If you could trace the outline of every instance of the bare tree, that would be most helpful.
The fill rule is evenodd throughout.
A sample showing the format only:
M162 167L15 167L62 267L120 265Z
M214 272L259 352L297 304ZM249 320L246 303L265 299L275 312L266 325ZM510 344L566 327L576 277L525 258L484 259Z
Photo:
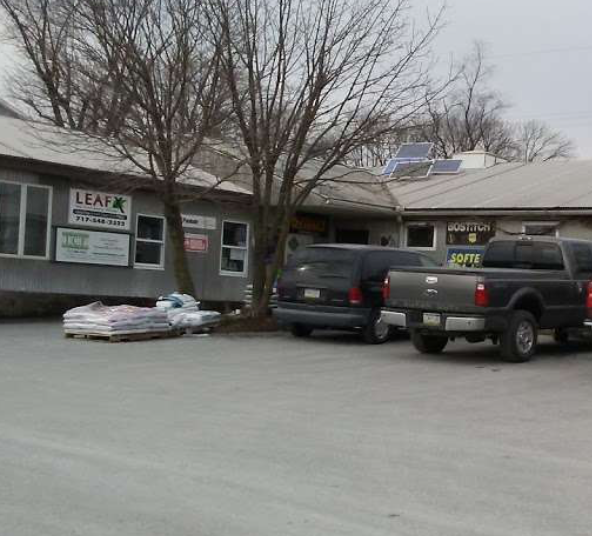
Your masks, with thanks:
M192 161L204 143L205 137L217 129L226 119L224 89L221 82L218 50L203 39L205 15L202 3L191 0L20 0L0 0L8 19L11 34L21 43L31 75L28 86L23 87L23 101L39 115L57 125L82 130L91 138L93 148L101 143L105 150L131 164L133 171L151 178L150 184L162 200L173 252L176 280L180 291L194 294L194 287L185 252L181 212L181 203L187 199L186 181L191 178Z
M493 70L486 61L483 45L476 42L473 49L461 66L449 93L441 99L428 103L426 115L417 118L417 137L423 141L433 141L437 157L450 158L456 153L475 150L477 147L504 157L514 152L514 142L511 125L503 120L502 116L507 106L498 94L490 89L489 85Z
M520 124L517 128L516 143L517 154L516 159L524 162L545 161L562 158L572 158L574 155L575 147L572 141L564 137L561 133L554 131L546 123L534 120Z
M419 30L408 17L409 0L209 0L212 19L211 39L219 43L224 75L230 91L235 119L252 177L254 224L254 315L264 315L278 270L282 265L290 218L309 196L322 185L327 188L327 174L355 150L406 122L432 98L428 73L431 66L428 56L429 46L440 25L441 12L427 21L425 29ZM272 250L271 263L265 263Z

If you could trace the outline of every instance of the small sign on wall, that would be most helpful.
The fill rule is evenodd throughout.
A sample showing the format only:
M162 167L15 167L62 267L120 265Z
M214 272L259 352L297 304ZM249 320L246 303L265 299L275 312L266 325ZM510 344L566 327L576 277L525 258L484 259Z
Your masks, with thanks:
M463 221L449 221L447 224L447 245L454 245L475 246L486 245L490 239L494 237L496 233L496 229L495 222Z
M208 236L199 234L189 234L185 233L185 251L195 253L207 253L209 246L209 240Z
M60 262L114 266L129 266L130 235L126 234L91 231L81 229L57 228L56 233L56 240L55 261Z
M121 230L130 230L132 202L132 198L130 196L77 189L70 189L70 200L68 220L70 224Z
M449 248L447 254L447 265L450 267L474 267L480 265L483 254L485 248Z
M182 214L182 224L184 228L193 228L209 230L216 230L217 226L217 220L215 217L211 217L198 215L194 215Z

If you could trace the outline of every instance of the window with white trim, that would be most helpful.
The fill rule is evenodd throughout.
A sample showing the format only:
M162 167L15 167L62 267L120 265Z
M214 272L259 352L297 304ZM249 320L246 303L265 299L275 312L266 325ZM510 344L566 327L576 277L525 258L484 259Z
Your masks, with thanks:
M0 255L45 259L49 259L49 253L51 218L52 188L47 186L32 185L0 181Z
M248 224L240 222L228 221L223 221L222 226L221 265L221 273L225 275L232 275L243 276L247 274L248 264L248 241L249 229Z
M406 227L406 240L405 244L407 248L423 250L434 250L436 247L436 226L433 224L427 224L420 223L416 224L408 224Z
M534 236L544 236L559 237L559 222L524 222L523 225L522 232L527 235Z
M164 218L160 216L138 214L137 219L135 247L135 258L134 265L141 268L164 269L166 227Z

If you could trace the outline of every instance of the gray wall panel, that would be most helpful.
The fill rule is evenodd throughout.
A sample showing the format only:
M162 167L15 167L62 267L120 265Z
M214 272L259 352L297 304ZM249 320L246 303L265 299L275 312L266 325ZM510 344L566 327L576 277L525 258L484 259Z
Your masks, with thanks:
M0 290L45 293L86 294L99 297L108 296L152 297L174 291L176 287L173 276L171 247L167 236L165 248L165 270L156 270L59 263L50 261L0 257ZM189 233L208 235L209 247L208 253L188 253L189 261L195 282L197 297L202 300L213 301L241 301L250 276L250 270L246 277L232 277L220 275L221 230L223 218L251 223L248 211L201 201L187 204L183 209L184 213L217 217L216 230L186 229ZM72 183L66 178L62 179L9 170L0 169L0 179L32 184L44 184L53 186L52 226L68 226L69 186L98 190L99 188ZM135 235L137 214L162 215L162 205L157 197L145 192L137 192L132 195L132 231ZM52 231L51 256L53 260L55 248L55 233ZM131 262L133 263L134 242L132 238ZM249 229L251 242L253 229ZM104 187L105 192L114 191ZM92 226L83 228L92 230Z

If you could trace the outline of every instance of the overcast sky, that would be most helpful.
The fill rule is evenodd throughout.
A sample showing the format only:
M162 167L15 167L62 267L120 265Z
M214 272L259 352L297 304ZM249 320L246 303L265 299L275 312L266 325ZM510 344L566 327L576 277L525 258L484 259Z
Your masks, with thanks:
M592 34L589 29L592 18L592 3L588 0L562 0L558 2L549 0L447 0L446 18L448 22L436 41L436 50L444 61L450 53L459 58L469 51L473 41L480 40L487 44L491 62L497 66L491 83L513 107L507 112L508 119L523 120L533 119L544 120L576 141L579 157L592 158ZM438 0L415 0L420 13L427 7L434 10Z
M444 65L452 55L459 59L469 51L474 40L486 42L491 60L497 67L491 84L513 105L507 114L509 119L520 120L536 119L546 121L573 139L577 143L579 156L592 159L592 35L589 28L592 18L592 3L588 0L562 0L558 2L547 0L447 0L446 26L436 40L435 48ZM412 0L416 6L418 17L422 17L427 7L434 11L440 0ZM10 64L12 55L6 46L0 45L0 73ZM0 97L6 94L2 87Z

